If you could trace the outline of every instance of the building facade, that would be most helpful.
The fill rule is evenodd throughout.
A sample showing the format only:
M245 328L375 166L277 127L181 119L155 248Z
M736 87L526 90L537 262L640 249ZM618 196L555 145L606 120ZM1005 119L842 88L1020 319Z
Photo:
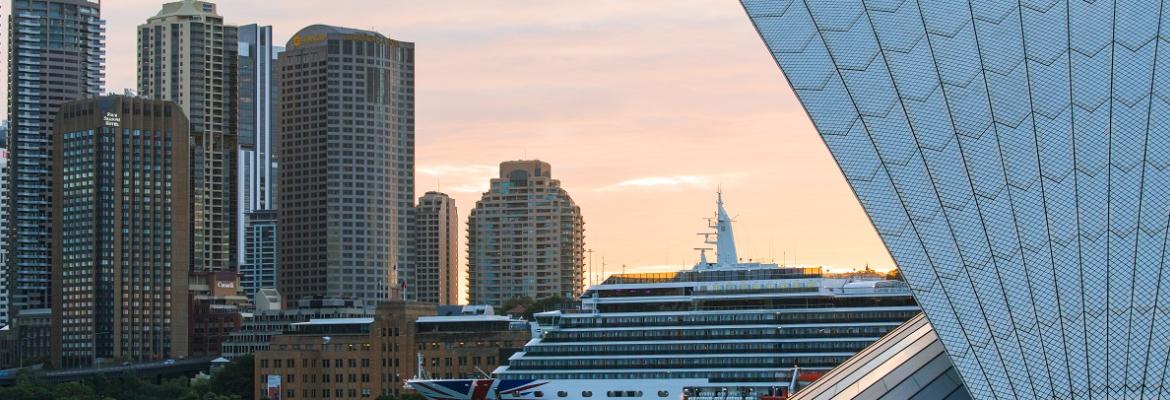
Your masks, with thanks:
M54 254L54 290L52 357L55 367L93 366L99 359L117 357L129 360L156 360L187 355L187 282L191 259L190 146L187 120L179 107L172 102L120 96L104 96L62 104L55 123L53 177L53 242L62 245Z
M270 289L262 289L257 293L256 310L250 315L245 315L241 328L229 334L229 338L222 346L223 356L230 359L246 354L250 354L269 349L271 338L285 332L295 323L307 322L313 319L362 318L373 317L375 309L374 304L368 304L361 300L308 298L300 299L294 308L281 309L279 294ZM268 300L264 294L271 294L274 299ZM269 303L273 307L267 308L263 307L263 303Z
M100 2L81 0L31 0L11 3L8 24L8 84L9 158L10 216L8 222L11 230L8 243L10 314L18 325L22 310L38 310L30 313L39 315L48 314L55 293L51 287L53 250L52 233L52 144L54 119L61 103L100 94L104 86L104 21L100 19ZM18 326L18 336L25 336Z
M420 317L416 322L415 344L418 354L417 358L422 364L426 376L432 379L482 378L484 373L490 373L507 362L512 355L522 350L525 344L532 339L529 323L506 316L488 314L483 315L429 316Z
M459 304L459 262L458 251L459 219L455 200L445 194L437 192L428 192L419 199L415 215L415 280L413 285L407 288L407 292L414 292L414 297L421 302L444 304Z
M575 298L582 293L584 272L584 221L580 210L557 179L551 179L551 165L538 160L501 162L499 178L492 178L489 191L484 193L468 218L468 273L469 303L499 306L510 299L525 296L534 299L553 297Z
M213 3L191 0L184 0L163 4L161 11L138 27L138 95L148 98L170 100L180 105L190 121L192 136L196 139L193 201L196 205L194 216L194 271L235 271L237 267L236 237L237 143L237 61L238 31L235 26L225 24Z
M435 314L436 305L392 300L378 304L375 316L369 318L321 319L295 324L288 333L273 336L268 350L256 353L254 366L257 398L267 397L274 390L284 398L337 398L348 399L375 398L383 394L397 395L404 392L403 384L415 374L417 363L415 348L415 322L419 317Z
M328 398L357 399L402 394L410 390L403 387L407 380L419 375L418 367L421 361L425 377L463 377L482 376L481 371L492 371L532 338L528 323L503 316L481 315L435 316L436 305L396 300L380 304L375 315L369 318L318 319L296 324L285 334L274 336L269 350L257 352L255 360L255 377L257 398L277 393L283 398Z
M242 269L247 260L248 232L253 229L248 213L261 210L274 211L277 206L277 178L278 167L276 150L278 146L278 100L276 58L284 48L273 44L272 27L251 24L239 27L238 60L238 142L239 146L237 180L238 184L237 224L239 229L236 236L239 241L237 248ZM263 219L260 223L275 230L275 220ZM272 243L264 246L275 249L275 235Z
M8 249L6 245L8 239L9 225L9 215L10 185L8 178L8 162L9 154L7 149L0 149L0 327L9 325L9 305L10 301L8 279L9 270Z
M258 210L245 213L243 239L244 255L240 263L241 287L246 296L253 299L259 289L266 288L277 289L278 253L277 211L273 210Z
M373 302L391 298L398 287L400 222L405 221L400 205L404 196L413 204L413 185L405 183L413 177L413 155L407 163L405 152L413 153L413 84L413 44L391 39L375 32L314 24L294 34L279 59L281 97L280 182L278 217L280 260L278 284L288 306L304 296L351 297Z
M1158 289L1170 278L1164 258L1170 197L1170 104L1167 97L1170 52L1158 51L1170 9L1154 1L1049 3L1015 2L802 2L743 0L744 7L901 270L972 398L1153 398L1170 396L1170 375L1166 374L1170 344L1170 291Z
M222 346L229 338L230 334L239 330L243 323L246 312L250 311L251 305L248 298L240 292L240 276L236 273L228 271L208 272L191 273L190 282L188 321L188 355L195 357L218 356L222 354Z

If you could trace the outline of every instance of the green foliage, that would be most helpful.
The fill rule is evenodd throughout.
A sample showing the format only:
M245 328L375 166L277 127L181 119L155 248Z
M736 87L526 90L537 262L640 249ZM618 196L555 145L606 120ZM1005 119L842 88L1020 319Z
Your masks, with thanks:
M501 310L497 310L503 313L508 313L514 308L518 306L523 307L523 312L518 315L527 320L532 320L534 314L542 312L556 310L572 304L572 300L557 296L543 298L535 301L526 296L512 298L504 303Z
M32 372L22 371L18 374L16 383L10 387L0 387L0 399L7 400L243 400L252 398L252 356L238 358L213 377L210 382L198 381L190 384L190 379L182 376L164 379L157 383L149 382L128 373L120 376L99 376L76 382L59 383L55 384L47 382L39 375Z
M213 375L208 385L211 392L216 394L237 396L242 399L251 399L254 388L254 378L253 374L254 358L252 354L247 354L234 359L220 371Z

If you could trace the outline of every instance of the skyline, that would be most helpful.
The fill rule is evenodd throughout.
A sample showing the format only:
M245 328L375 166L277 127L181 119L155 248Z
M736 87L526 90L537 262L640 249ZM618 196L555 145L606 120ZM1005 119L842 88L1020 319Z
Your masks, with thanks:
M677 269L697 261L698 233L713 210L714 192L722 186L731 213L738 216L736 228L744 258L802 264L850 268L888 268L892 262L812 126L768 55L759 51L760 42L737 3L717 4L699 1L638 3L602 2L586 9L569 2L392 3L362 12L360 21L349 14L365 2L350 0L322 10L305 1L271 2L215 1L228 24L272 24L277 45L304 26L319 22L373 30L418 45L417 118L417 197L436 188L454 197L463 216L472 209L502 160L539 159L552 164L559 179L581 207L586 221L586 247L594 250L593 270L599 272L603 256L610 274L629 264L628 272ZM157 12L163 1L123 1L103 3L103 18L107 20L107 88L110 93L134 87L134 34L136 27ZM460 263L466 265L466 239L460 234Z

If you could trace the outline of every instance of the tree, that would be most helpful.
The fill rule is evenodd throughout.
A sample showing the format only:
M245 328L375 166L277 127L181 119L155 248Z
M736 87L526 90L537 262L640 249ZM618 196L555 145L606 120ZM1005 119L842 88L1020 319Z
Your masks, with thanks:
M252 399L254 387L254 378L253 374L254 358L252 354L247 354L235 358L221 370L212 376L208 385L211 393L220 395L237 396L241 399Z
M506 301L502 306L501 312L511 314L512 310L516 309L519 307L517 315L522 315L526 310L530 308L534 302L534 300L527 296L522 296L518 297L515 297Z

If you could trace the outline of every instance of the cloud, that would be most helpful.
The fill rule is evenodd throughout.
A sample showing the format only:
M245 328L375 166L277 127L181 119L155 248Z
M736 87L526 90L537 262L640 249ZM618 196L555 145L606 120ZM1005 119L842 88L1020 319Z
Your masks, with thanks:
M625 180L617 183L600 188L599 191L613 191L627 189L654 188L696 188L711 187L713 182L712 178L704 176L682 175L677 176L658 176L634 178Z
M742 179L749 174L741 172L712 175L675 175L638 177L628 179L596 189L601 192L648 189L661 190L710 189L714 189L718 186L728 186Z

